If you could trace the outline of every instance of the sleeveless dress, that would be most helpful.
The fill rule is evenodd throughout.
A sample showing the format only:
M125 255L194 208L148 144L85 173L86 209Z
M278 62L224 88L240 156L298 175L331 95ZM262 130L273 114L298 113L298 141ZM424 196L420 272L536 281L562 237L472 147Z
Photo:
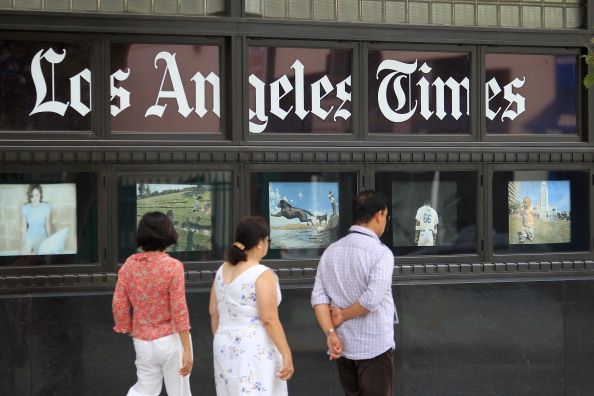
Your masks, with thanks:
M222 265L218 270L215 277L215 289L219 319L219 324L213 340L213 355L216 392L218 396L257 395L281 396L288 395L287 382L277 378L276 373L282 365L282 359L280 354L260 321L257 307L255 283L259 276L269 268L260 264L249 268L228 284L224 283L222 273ZM280 289L277 282L277 293L279 305L281 300Z

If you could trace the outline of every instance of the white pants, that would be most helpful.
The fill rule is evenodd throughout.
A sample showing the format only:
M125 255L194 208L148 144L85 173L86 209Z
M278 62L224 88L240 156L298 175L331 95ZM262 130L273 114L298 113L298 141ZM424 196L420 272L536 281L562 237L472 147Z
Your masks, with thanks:
M433 233L431 230L427 229L421 229L420 232L417 246L434 246L434 242Z
M183 356L183 347L178 332L170 335L149 341L134 338L133 340L136 353L137 383L129 389L127 396L159 396L161 392L163 380L165 381L165 385L168 396L191 396L189 381L189 375L184 377L179 374L179 369L181 368Z

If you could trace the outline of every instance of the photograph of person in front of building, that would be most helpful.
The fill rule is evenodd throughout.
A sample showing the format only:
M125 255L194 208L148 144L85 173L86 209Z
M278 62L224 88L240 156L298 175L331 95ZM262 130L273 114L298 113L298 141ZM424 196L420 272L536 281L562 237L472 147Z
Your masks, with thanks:
M571 211L570 184L568 180L562 181L513 181L508 183L509 229L509 238L510 244L561 243L571 242Z
M437 238L437 228L439 221L437 212L433 209L429 200L425 200L422 206L418 208L415 217L416 222L415 225L415 243L419 246L434 246Z

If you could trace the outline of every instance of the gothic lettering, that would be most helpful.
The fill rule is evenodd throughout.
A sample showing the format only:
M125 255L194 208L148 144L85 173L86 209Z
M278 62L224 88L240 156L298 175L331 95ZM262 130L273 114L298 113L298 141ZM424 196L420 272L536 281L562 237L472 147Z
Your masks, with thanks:
M175 58L176 54L172 54L163 50L157 54L155 58L154 65L155 69L158 69L157 62L162 59L165 63L165 68L156 100L154 105L149 107L145 113L145 117L152 115L159 117L162 117L167 105L159 105L159 99L166 98L176 99L178 106L178 113L186 119L193 109L189 107L179 72ZM163 86L168 76L173 88L171 91L163 90Z

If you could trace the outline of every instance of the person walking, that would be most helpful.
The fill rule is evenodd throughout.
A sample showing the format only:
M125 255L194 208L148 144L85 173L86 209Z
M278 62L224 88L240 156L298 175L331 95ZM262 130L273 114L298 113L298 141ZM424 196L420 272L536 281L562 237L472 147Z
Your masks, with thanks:
M226 260L217 270L211 291L209 309L212 331L214 336L213 345L214 368L216 392L218 396L258 395L281 396L288 394L287 381L294 373L291 351L278 315L278 306L282 300L277 276L273 271L259 262L267 254L270 242L270 229L263 217L253 216L242 219L236 229L235 241L226 253Z
M353 203L354 222L347 235L330 245L323 254L320 260L311 297L311 303L320 326L326 336L329 358L337 362L339 377L346 396L392 396L393 377L394 324L397 318L391 287L394 262L393 254L379 239L385 231L390 219L387 198L381 192L365 191L357 195Z
M136 244L144 251L130 256L119 270L112 305L115 324L114 331L132 335L136 355L137 381L128 391L127 396L155 396L161 393L163 381L169 396L191 396L189 378L193 363L189 316L185 293L184 266L180 261L169 256L165 251L167 247L177 243L178 235L168 217L163 212L148 212L140 220L136 237Z

